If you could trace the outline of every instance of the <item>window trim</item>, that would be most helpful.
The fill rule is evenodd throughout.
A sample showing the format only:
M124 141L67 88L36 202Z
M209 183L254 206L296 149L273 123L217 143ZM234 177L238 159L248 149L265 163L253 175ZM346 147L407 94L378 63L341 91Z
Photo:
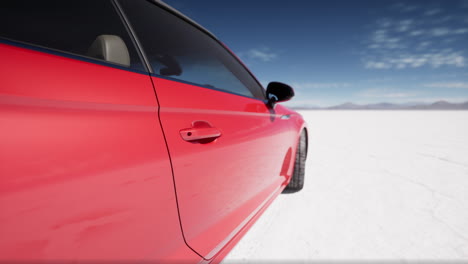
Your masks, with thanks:
M145 68L148 73L153 73L153 70L151 66L144 50L129 20L122 8L120 4L117 0L111 0L112 3L121 20L124 25L128 35L129 35L134 45L140 59L143 63Z
M0 44L3 44L16 47L43 53L61 57L75 60L94 64L108 67L127 71L147 75L149 72L128 67L115 63L96 58L86 56L78 54L56 49L51 48L27 42L20 41L7 38L3 37L0 37Z
M268 100L255 97L245 95L238 93L233 92L223 89L210 86L205 86L200 84L171 77L159 75L160 74L151 73L150 76L175 82L194 86L201 88L212 90L225 93L232 95L235 95L250 99L261 101L266 104Z

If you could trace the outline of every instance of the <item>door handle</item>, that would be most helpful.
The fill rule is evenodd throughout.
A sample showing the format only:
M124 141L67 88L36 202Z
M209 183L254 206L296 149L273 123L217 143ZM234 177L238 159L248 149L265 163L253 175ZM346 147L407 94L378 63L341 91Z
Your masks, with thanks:
M221 132L220 130L216 128L211 126L208 122L204 121L196 121L192 123L192 128L188 128L180 130L180 134L183 140L190 142L208 143L213 141L217 138L221 136Z

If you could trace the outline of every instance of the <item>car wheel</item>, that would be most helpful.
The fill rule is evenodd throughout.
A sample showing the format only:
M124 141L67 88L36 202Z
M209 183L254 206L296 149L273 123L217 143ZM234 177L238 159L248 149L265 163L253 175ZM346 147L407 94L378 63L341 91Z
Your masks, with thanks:
M300 138L296 153L294 169L292 179L283 191L283 193L294 193L299 191L303 188L304 184L305 172L305 167L307 152L307 140L306 133L307 132L303 131Z

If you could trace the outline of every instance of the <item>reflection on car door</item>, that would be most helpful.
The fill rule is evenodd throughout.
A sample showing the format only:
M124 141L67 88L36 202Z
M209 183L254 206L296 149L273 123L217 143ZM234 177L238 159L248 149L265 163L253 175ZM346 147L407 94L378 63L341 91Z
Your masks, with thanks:
M291 150L288 151L287 126L268 109L262 101L155 77L154 81L160 101L160 116L169 147L174 173L180 213L185 237L189 245L206 258L210 258L223 247L271 195L275 193L285 180L286 170L281 171L285 159L289 162ZM193 128L196 121L203 121L220 132L220 136L211 143L203 143L199 141L185 141L181 135L181 130Z

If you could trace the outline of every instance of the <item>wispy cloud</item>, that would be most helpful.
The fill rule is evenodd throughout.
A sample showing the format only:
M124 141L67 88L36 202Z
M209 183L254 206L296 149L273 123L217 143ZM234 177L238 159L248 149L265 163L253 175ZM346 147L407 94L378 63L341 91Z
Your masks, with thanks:
M292 83L292 87L293 87L296 89L337 89L349 87L352 85L349 83L318 83L310 82L307 82L303 83Z
M361 91L356 95L360 97L373 98L390 99L403 98L408 98L413 97L417 94L413 93L405 92L397 90L390 88L376 88L372 89L369 89Z
M434 28L431 32L432 36L437 37L439 37L447 35L451 33L451 30L447 28Z
M448 22L454 19L455 17L452 15L445 15L443 16L435 17L430 20L434 23L432 24L443 24Z
M424 12L424 15L428 16L432 16L438 14L442 12L442 10L438 8L433 8L435 9L426 10L428 11Z
M459 52L454 52L446 50L433 53L412 54L406 53L402 53L398 55L390 57L367 59L364 64L364 67L368 69L396 69L417 68L425 66L430 66L433 68L438 68L442 66L446 66L465 67L467 62L466 58Z
M411 36L419 36L425 34L425 31L423 30L416 30L412 31L408 34Z
M379 29L375 31L374 31L371 37L371 43L368 47L372 49L393 49L404 48L405 46L401 43L401 39L397 37L391 36L389 30L385 29Z
M468 89L468 83L464 82L441 82L437 83L430 83L422 85L425 87L434 88L457 88Z
M370 69L389 69L393 67L393 65L389 63L380 61L374 61L370 60L365 62L365 68Z
M239 56L244 57L246 57L250 59L257 60L264 62L269 62L277 58L278 56L277 54L273 52L268 48L253 48L255 49L251 49L246 52L241 52L240 51Z
M460 29L456 29L452 31L454 34L467 34L468 32L468 28L458 28Z
M412 5L404 3L398 3L394 5L393 4L392 8L398 10L399 12L406 13L412 12L417 10L421 8L415 5Z
M376 21L374 29L370 33L368 40L366 42L366 50L363 54L362 60L364 68L377 70L417 68L428 66L434 68L445 66L454 67L466 67L468 60L467 49L463 48L468 32L468 26L453 17L440 8L428 8L420 6L409 5L404 3L393 4L393 9L400 13L399 19L383 18Z
M410 19L407 19L400 21L398 26L397 26L396 30L400 32L405 32L409 30L412 26L414 24L414 20Z

